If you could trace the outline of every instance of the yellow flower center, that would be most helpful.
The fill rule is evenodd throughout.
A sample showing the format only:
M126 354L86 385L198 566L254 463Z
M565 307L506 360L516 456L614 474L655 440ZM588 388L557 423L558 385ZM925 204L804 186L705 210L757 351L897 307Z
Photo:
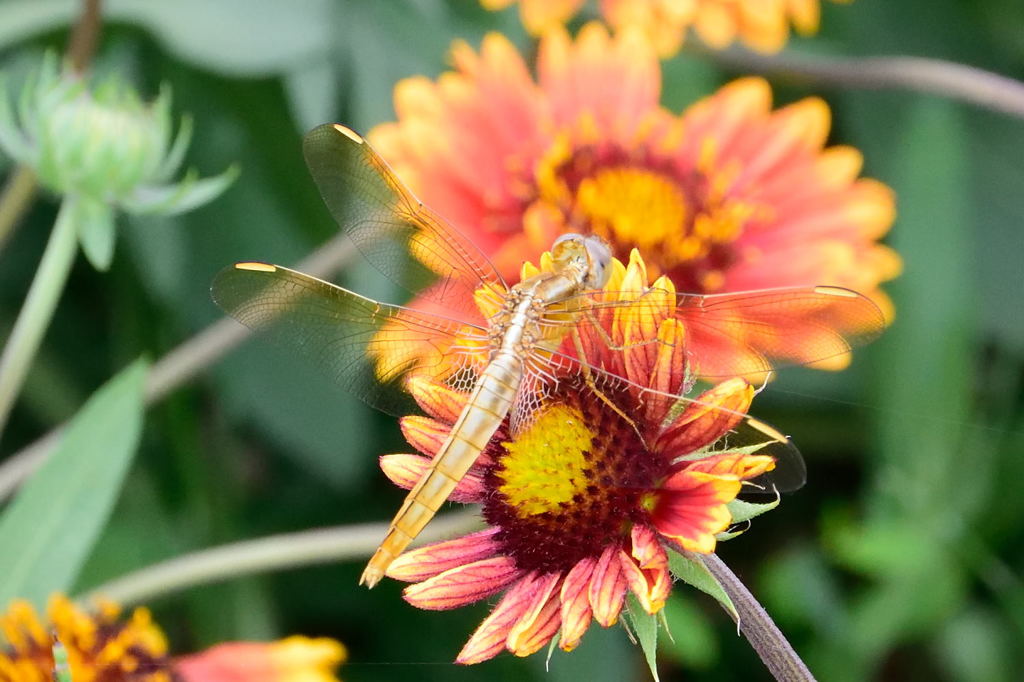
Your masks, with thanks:
M576 409L561 404L544 411L514 442L504 443L507 454L503 459L502 485L498 489L505 497L506 503L522 518L553 511L573 501L574 497L585 492L590 482L589 474L590 466L586 455L592 448L593 434L586 428L581 413Z
M686 200L678 186L659 174L645 169L630 167L612 167L603 169L594 175L583 179L577 190L576 201L577 209L583 213L595 233L614 243L633 243L643 252L666 246L672 247L672 241L681 247L678 258L691 259L700 253L700 243L690 237L669 240L671 236L681 236L687 214Z
M626 148L598 140L599 133L591 131L585 118L576 132L558 135L534 169L535 197L551 211L534 213L538 220L563 222L563 231L596 233L610 242L615 253L624 254L635 248L649 256L648 263L652 275L667 274L685 291L710 293L719 290L725 283L725 273L735 258L734 244L749 223L769 217L766 207L735 197L730 190L740 170L736 164L719 162L714 144L706 143L693 170L683 173L670 159L670 152L680 141L674 137L663 139L657 151L649 145Z
M626 166L614 166L599 170L593 175L582 179L577 189L575 210L589 229L612 243L638 248L642 252L659 254L654 261L664 270L707 258L715 246L727 244L736 238L753 212L752 208L741 203L708 194L701 202L689 203L682 185L658 172L643 168Z

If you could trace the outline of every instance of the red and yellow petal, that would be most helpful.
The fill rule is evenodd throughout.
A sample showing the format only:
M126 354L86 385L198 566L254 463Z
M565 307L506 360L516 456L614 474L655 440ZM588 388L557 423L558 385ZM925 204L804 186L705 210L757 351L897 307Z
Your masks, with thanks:
M593 614L589 598L591 579L598 560L593 557L588 557L579 561L568 571L562 584L560 597L561 607L561 632L559 646L566 651L571 651L578 645L589 626Z
M735 378L718 384L700 395L690 404L683 411L656 440L653 447L669 457L679 457L696 451L716 442L744 418L754 396L754 388L743 379Z
M456 658L456 662L462 664L475 664L492 658L505 649L509 633L524 613L533 605L537 590L537 586L541 579L532 574L522 578L512 586L472 635Z
M380 467L387 477L398 486L407 490L412 489L429 469L433 459L421 455L405 454L392 454L379 457ZM454 490L449 494L447 499L453 502L470 504L480 502L485 493L483 473L477 468L469 471L458 483Z
M396 87L396 106L401 122L377 127L367 136L422 201L460 228L472 233L475 242L489 253L496 249L508 233L519 230L521 204L520 175L546 145L541 131L544 103L521 56L507 39L497 34L488 34L478 54L463 43L455 43L451 55L458 71L445 74L435 83L419 78Z
M451 421L445 422L432 418L415 415L402 417L399 422L403 435L408 443L417 450L430 457L437 453L441 446L447 438L451 429Z
M412 605L425 610L448 610L469 604L497 593L519 578L522 574L510 557L497 556L461 564L425 580L406 587L402 596Z
M623 572L619 556L620 548L612 544L603 551L594 568L590 583L589 594L589 599L594 618L598 623L605 627L609 627L616 623L622 608L627 587L627 581Z
M639 32L626 31L612 37L601 24L592 21L582 28L574 42L563 29L550 31L541 43L538 55L538 80L549 104L554 124L559 127L574 127L585 117L589 117L595 130L625 144L631 140L637 128L651 111L657 109L661 86L660 71L656 53Z
M647 613L654 614L663 608L672 586L672 579L668 566L668 556L657 534L649 527L645 525L635 524L631 532L632 546L631 554L620 550L620 562L629 587Z
M468 395L464 392L454 390L435 379L422 375L413 375L407 382L406 389L425 412L440 421L449 424L453 423L462 411L468 399ZM434 453L436 449L428 452Z
M656 503L651 515L651 521L658 532L675 541L685 550L708 554L714 550L716 543L716 534L726 529L731 521L731 515L725 505L736 497L743 485L738 478L713 475L698 471L684 470L673 475L658 493Z
M697 471L720 476L733 476L740 480L749 480L774 469L775 461L773 457L764 455L755 455L725 452L721 454L685 463L686 471Z
M538 578L529 606L510 630L506 640L506 648L517 656L527 656L537 651L548 642L558 631L561 624L560 615L559 590L562 576L558 573L551 573Z
M500 529L494 527L451 540L431 544L408 551L394 560L388 568L387 575L391 578L408 582L413 582L428 579L459 566L495 556L499 548L494 537Z

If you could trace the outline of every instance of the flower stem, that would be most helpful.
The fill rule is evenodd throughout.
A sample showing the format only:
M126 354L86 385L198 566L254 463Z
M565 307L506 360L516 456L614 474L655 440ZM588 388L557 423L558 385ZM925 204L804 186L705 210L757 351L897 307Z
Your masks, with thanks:
M71 32L67 49L67 58L71 65L72 69L79 73L84 72L93 57L98 41L102 21L101 0L83 0L81 13Z
M103 584L91 590L78 600L87 602L100 596L122 604L146 603L172 593L196 586L279 569L295 568L308 565L366 558L372 555L388 528L387 523L370 523L298 532L233 543L173 558ZM436 517L418 538L423 542L430 542L473 530L480 524L475 511L446 514Z
M41 261L11 334L0 357L0 429L1 433L33 359L53 315L60 295L66 283L77 249L76 223L74 219L73 201L65 199L62 203Z
M735 49L717 53L703 53L720 64L744 72L778 76L847 88L856 87L868 89L899 89L942 96L967 102L1018 118L1024 118L1024 83L989 71L953 62L929 58L898 56L852 58L828 58L818 55L803 57L788 55L758 55Z
M18 221L21 216L30 204L36 193L37 185L34 172L26 166L20 166L12 171L0 195L0 251L5 245Z
M814 677L768 614L747 588L725 563L715 554L699 554L691 552L683 552L692 561L702 563L716 579L731 599L739 615L738 627L776 680L783 682L814 682Z

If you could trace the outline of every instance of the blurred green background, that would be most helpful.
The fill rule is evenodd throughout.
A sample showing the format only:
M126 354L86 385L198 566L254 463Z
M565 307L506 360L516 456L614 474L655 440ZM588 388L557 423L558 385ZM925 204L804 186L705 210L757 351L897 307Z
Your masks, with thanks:
M757 400L752 411L794 437L809 466L809 483L740 538L721 546L720 554L760 597L820 680L1015 680L1024 666L1024 325L1024 164L1024 121L951 101L896 91L874 92L774 77L779 105L813 93L824 95L834 109L833 142L856 145L866 156L865 174L885 181L898 193L899 218L888 240L905 258L905 274L887 287L898 310L894 326L840 375L789 370ZM220 316L207 293L213 274L230 262L253 259L292 264L337 231L303 167L300 136L316 123L339 120L362 132L393 117L390 91L399 77L440 74L450 40L463 37L476 46L486 30L501 30L529 50L514 10L491 15L474 0L275 1L271 0L110 0L95 70L124 72L150 97L164 81L173 87L176 113L191 112L198 129L186 163L209 175L238 160L243 175L221 199L180 219L122 219L112 271L99 275L80 258L0 449L6 457L71 415L100 384L140 355L157 358ZM142 444L112 519L78 583L81 590L179 553L265 534L389 518L403 495L378 472L375 456L406 449L394 422L325 383L314 369L260 343L248 343L147 413ZM593 627L577 652L520 660L509 655L466 669L449 663L488 608L486 604L445 613L420 612L404 603L393 580L370 592L355 586L362 562L290 571L206 587L150 604L180 653L228 639L269 638L295 632L336 636L351 650L345 680L645 680L643 658L621 630ZM789 54L840 56L907 54L954 60L1024 79L1024 6L1017 0L858 0L848 7L825 3L821 34L790 42ZM714 601L679 585L667 610L674 636L659 652L663 679L768 679L763 666ZM62 49L77 3L51 0L0 1L0 67L16 83L47 47ZM0 331L10 328L55 217L55 202L38 200L0 256ZM719 67L712 57L684 54L665 65L664 102L676 111L739 73ZM362 283L362 265L353 265L339 278L366 294L386 294Z

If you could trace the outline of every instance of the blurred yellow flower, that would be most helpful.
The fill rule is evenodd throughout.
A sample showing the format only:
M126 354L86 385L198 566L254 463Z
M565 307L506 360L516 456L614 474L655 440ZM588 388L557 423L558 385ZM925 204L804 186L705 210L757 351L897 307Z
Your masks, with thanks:
M530 33L537 35L552 27L563 24L574 16L586 0L518 0L521 19L523 24ZM481 0L481 4L487 9L494 11L500 10L510 6L517 0Z
M93 611L87 612L59 594L50 599L45 619L41 619L29 602L16 600L0 618L0 629L7 644L0 646L0 682L50 682L56 673L68 673L72 682L338 682L333 672L346 658L345 648L337 641L325 638L313 639L296 636L272 643L238 642L226 643L197 654L176 658L169 656L166 639L146 608L137 608L124 618L120 607L110 602L100 602Z
M600 11L607 24L618 30L633 26L642 29L654 43L660 56L667 57L676 53L685 40L687 30L692 29L705 44L714 49L723 49L738 40L756 51L770 53L781 51L788 40L791 26L803 36L817 32L820 20L820 0L599 0ZM530 33L537 35L570 19L584 5L583 0L520 0L520 13L524 25ZM495 10L509 6L516 0L480 0L484 7ZM841 4L852 0L831 0Z

